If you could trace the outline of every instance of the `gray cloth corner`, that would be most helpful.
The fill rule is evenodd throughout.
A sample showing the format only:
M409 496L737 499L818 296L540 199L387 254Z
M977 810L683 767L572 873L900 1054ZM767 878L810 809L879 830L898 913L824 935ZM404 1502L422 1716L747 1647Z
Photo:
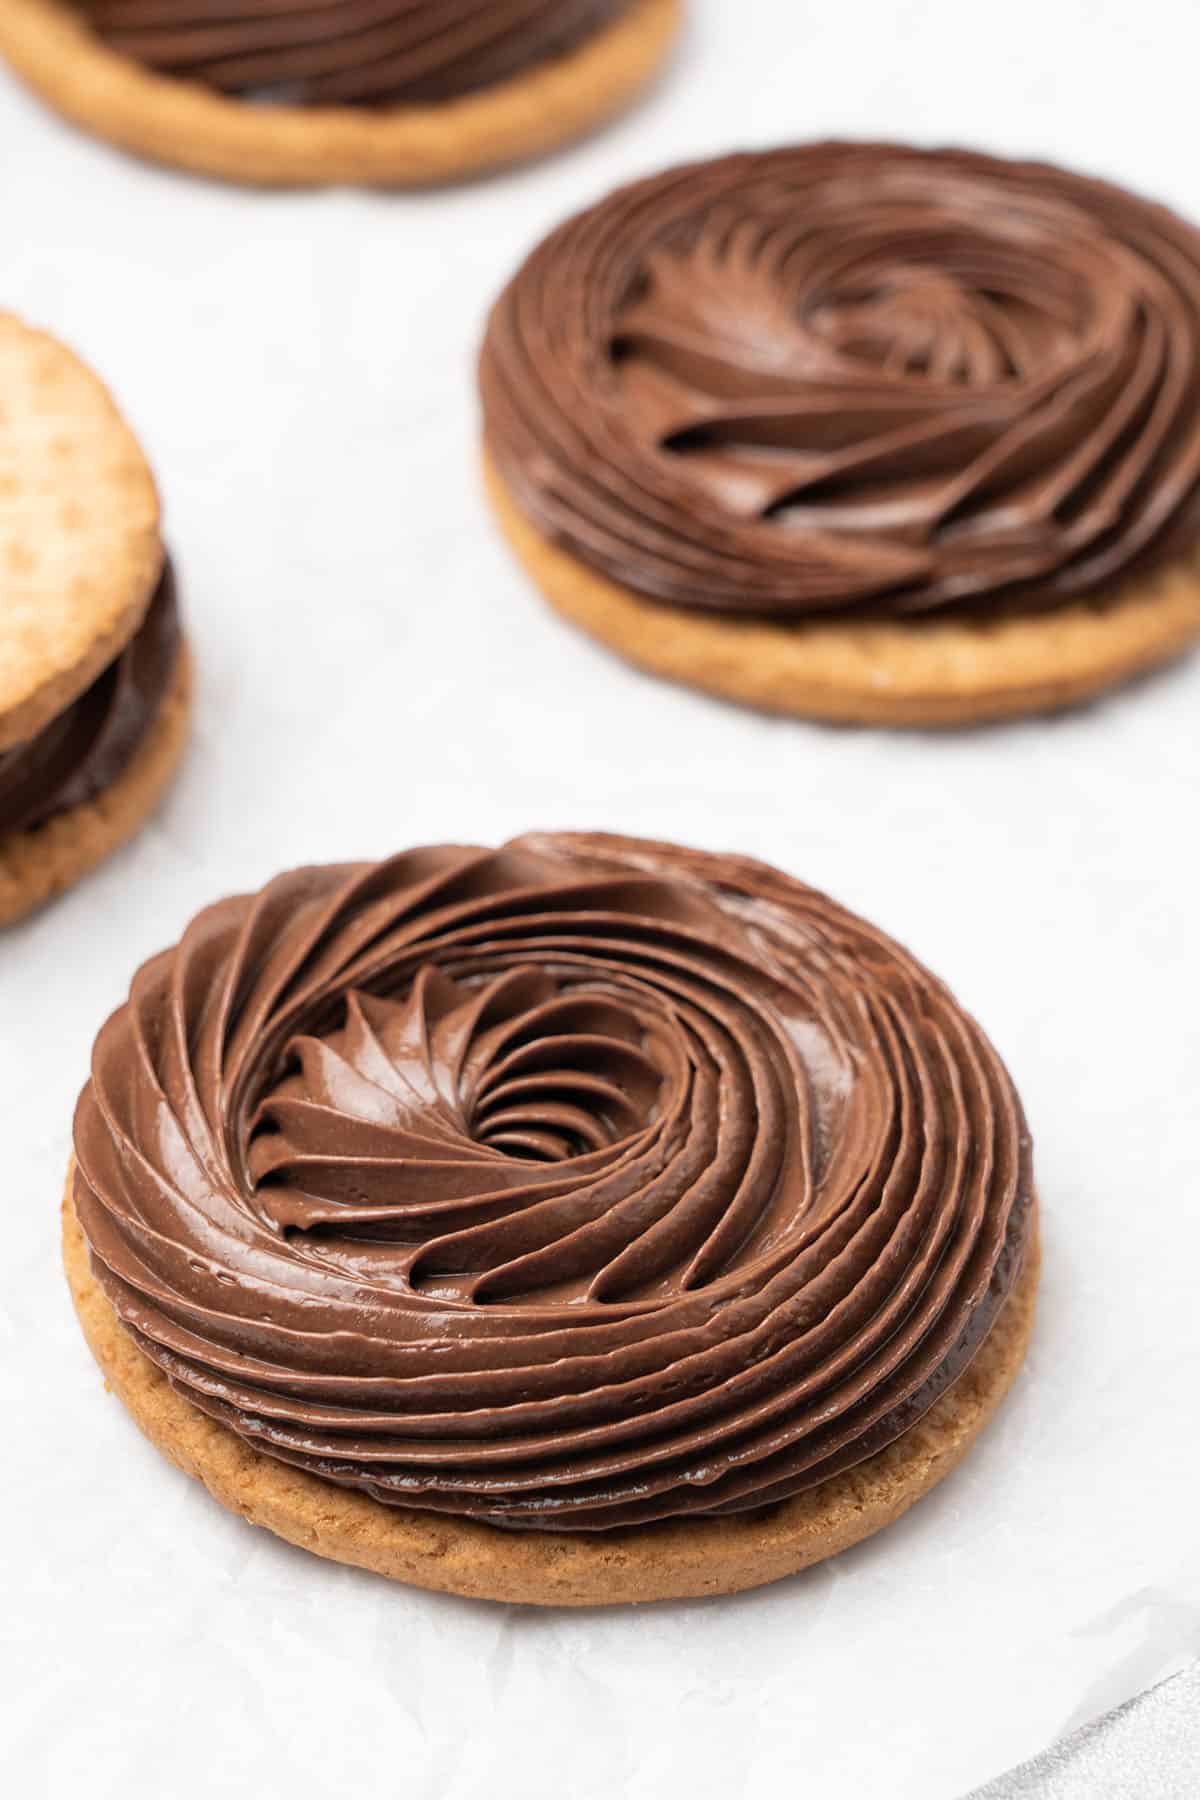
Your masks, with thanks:
M966 1796L963 1800L1200 1800L1200 1661L1082 1728L1033 1759Z

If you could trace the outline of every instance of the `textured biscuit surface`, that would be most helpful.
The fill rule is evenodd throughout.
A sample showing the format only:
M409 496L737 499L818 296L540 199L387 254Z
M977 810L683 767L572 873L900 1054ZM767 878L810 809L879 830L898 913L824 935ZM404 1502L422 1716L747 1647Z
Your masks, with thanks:
M1082 601L1036 615L979 620L835 620L789 624L748 622L694 614L644 599L595 572L542 536L521 511L491 460L485 455L485 482L498 522L520 561L558 612L630 661L658 675L771 712L849 724L927 727L964 725L1060 709L1086 700L1182 653L1200 634L1200 557L1173 564L1107 597Z
M985 1343L959 1381L902 1439L847 1473L760 1515L650 1525L592 1535L516 1534L485 1525L386 1506L268 1458L191 1405L139 1349L95 1280L75 1211L69 1172L63 1210L65 1269L84 1334L107 1380L147 1437L181 1468L203 1482L217 1500L249 1521L317 1554L416 1586L478 1598L543 1605L600 1605L731 1593L773 1581L837 1554L893 1521L954 1468L1008 1390L1021 1364L1032 1331L1039 1266L1036 1237L1015 1288Z
M108 49L64 0L0 0L0 52L31 87L75 123L137 155L224 179L262 185L345 184L415 186L448 181L545 152L589 130L624 107L660 66L679 25L683 0L636 0L631 10L575 51L490 89L435 106L382 109L270 107L228 98L198 84L161 76Z
M80 694L132 637L152 598L163 560L156 487L142 452L102 382L59 342L0 312L0 751L30 738Z
M57 815L32 830L0 837L0 927L11 924L73 884L133 835L152 812L179 762L188 733L191 692L191 665L186 646L180 652L171 683L158 714L132 760L117 780L94 799Z

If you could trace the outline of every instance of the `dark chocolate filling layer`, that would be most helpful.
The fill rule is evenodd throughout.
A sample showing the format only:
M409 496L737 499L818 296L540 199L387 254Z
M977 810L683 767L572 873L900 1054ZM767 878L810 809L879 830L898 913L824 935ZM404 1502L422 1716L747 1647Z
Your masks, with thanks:
M498 84L576 47L625 12L632 0L256 0L77 0L98 34L115 50L166 75L200 82L224 93L261 100L313 106L426 104L440 102Z
M0 835L33 829L56 815L95 799L118 780L132 761L158 715L170 685L180 647L180 632L174 572L168 561L142 625L126 647L81 696L30 740L0 754Z

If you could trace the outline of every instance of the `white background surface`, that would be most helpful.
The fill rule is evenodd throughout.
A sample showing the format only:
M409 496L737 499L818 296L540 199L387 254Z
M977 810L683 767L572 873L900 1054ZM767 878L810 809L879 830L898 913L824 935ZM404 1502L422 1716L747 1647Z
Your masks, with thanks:
M845 1L697 0L687 48L652 101L602 136L535 169L425 198L248 195L141 167L71 132L0 78L0 301L71 340L115 387L159 471L202 680L193 749L173 798L139 841L81 889L0 943L0 1083L4 1120L4 1473L1 1490L4 1758L15 1796L391 1795L417 1800L800 1795L948 1800L1200 1652L1195 1383L1200 1352L1196 844L1200 659L1061 721L931 737L842 732L760 719L638 677L557 622L513 569L489 526L476 484L472 356L486 303L526 248L569 208L679 156L835 131L1044 153L1126 179L1200 216L1195 120L1197 21L1184 0ZM949 979L1009 1059L1035 1129L1047 1251L1040 1330L1014 1398L963 1469L897 1527L832 1564L754 1596L613 1614L539 1613L424 1596L309 1558L241 1525L157 1456L100 1386L58 1273L57 1210L73 1104L95 1030L143 957L173 939L200 904L301 861L377 855L422 840L494 840L527 827L609 827L756 853L824 887L890 929Z

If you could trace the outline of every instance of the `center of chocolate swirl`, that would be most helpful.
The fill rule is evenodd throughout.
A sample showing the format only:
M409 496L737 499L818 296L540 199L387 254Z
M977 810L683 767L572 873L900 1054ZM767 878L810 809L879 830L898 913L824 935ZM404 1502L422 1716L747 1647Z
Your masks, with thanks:
M521 506L544 532L593 567L644 596L717 611L799 616L834 609L918 612L999 600L1048 605L1104 588L1200 537L1200 235L1163 209L1103 184L1042 166L873 145L823 144L696 165L627 188L561 227L531 257L494 309L483 356L482 385L489 448Z
M269 1454L388 1501L537 1529L586 1529L767 1505L859 1461L906 1430L959 1375L990 1330L1022 1262L1033 1207L1029 1143L1015 1094L994 1050L938 983L888 940L825 898L760 865L624 839L544 836L489 850L448 846L412 851L383 864L301 870L199 915L178 946L149 962L100 1036L76 1117L76 1203L98 1279L136 1342L196 1405Z
M403 997L352 990L335 1030L300 1034L287 1045L284 1074L258 1105L251 1120L249 1160L257 1204L280 1228L388 1244L413 1291L473 1304L608 1304L685 1292L729 1271L798 1224L808 1202L801 1164L786 1166L798 1134L786 1093L805 1077L785 1017L763 1009L745 982L737 995L689 991L659 973L617 923L612 936L561 960L550 936L543 959L489 949L482 971L456 958L457 978L423 963ZM665 929L680 903L649 889L642 902ZM702 1177L710 1201L676 1210L671 1197ZM719 1210L733 1192L740 1202L714 1237ZM829 1058L827 1106L842 1085Z
M354 990L346 997L344 1025L326 1035L300 1035L288 1048L288 1071L257 1108L249 1163L264 1213L286 1229L324 1230L412 1247L406 1276L415 1289L477 1302L504 1292L507 1299L542 1293L538 1283L481 1271L456 1284L443 1277L454 1256L427 1246L426 1238L478 1223L479 1202L524 1188L550 1195L565 1164L573 1181L592 1179L644 1153L665 1117L678 1118L689 1097L690 1067L685 1031L648 992L640 998L619 985L519 963L488 976L455 980L424 964L403 999ZM575 1270L571 1293L613 1292L618 1279L602 1257ZM396 1206L399 1185L420 1196L420 1205Z

